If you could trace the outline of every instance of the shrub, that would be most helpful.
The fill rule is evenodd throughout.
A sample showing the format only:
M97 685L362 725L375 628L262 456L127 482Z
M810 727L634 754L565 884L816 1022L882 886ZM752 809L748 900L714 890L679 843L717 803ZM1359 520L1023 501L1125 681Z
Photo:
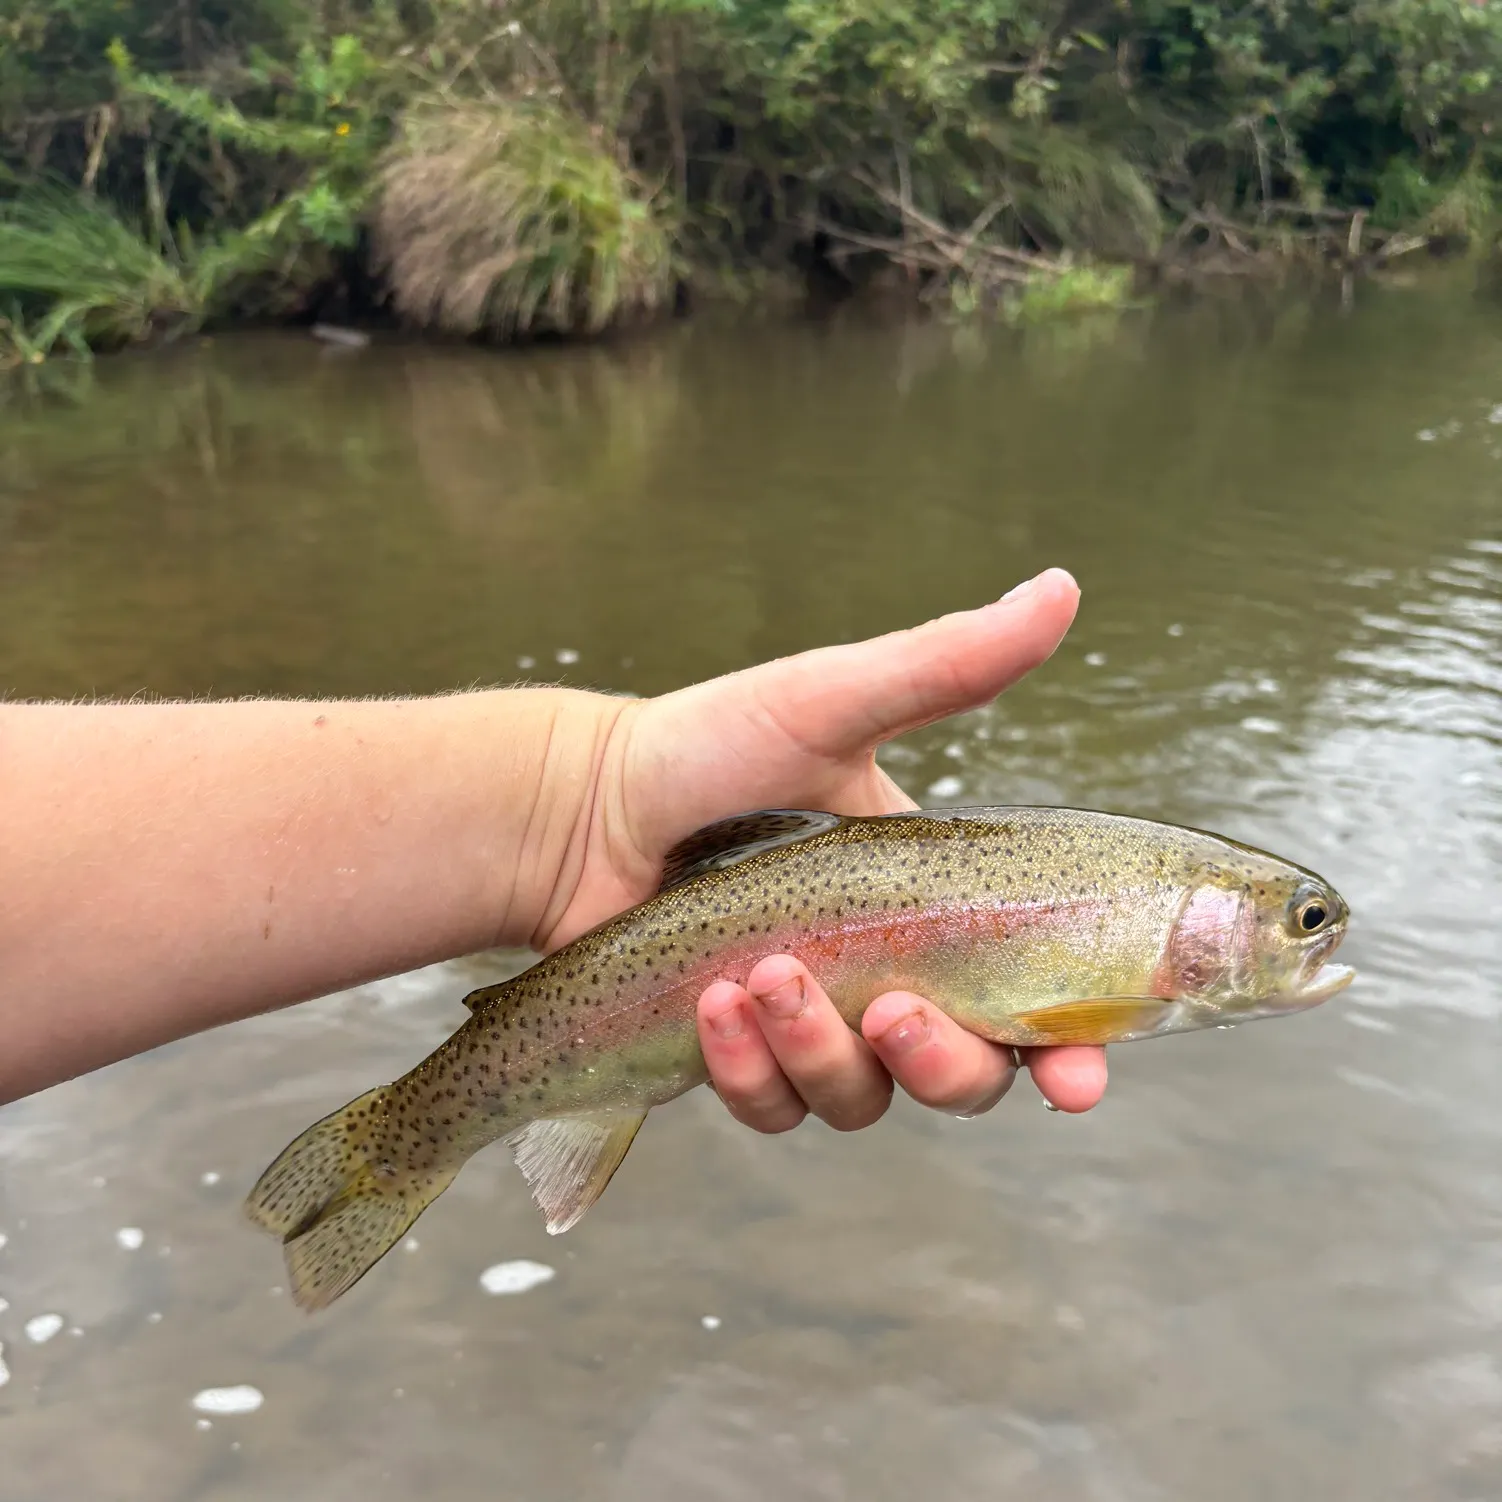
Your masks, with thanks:
M382 167L373 224L374 254L397 310L410 323L455 334L510 338L546 332L595 334L616 325L649 318L669 303L675 278L671 235L660 210L624 165L613 143L601 139L559 103L537 96L515 100L416 108L407 116L398 139Z

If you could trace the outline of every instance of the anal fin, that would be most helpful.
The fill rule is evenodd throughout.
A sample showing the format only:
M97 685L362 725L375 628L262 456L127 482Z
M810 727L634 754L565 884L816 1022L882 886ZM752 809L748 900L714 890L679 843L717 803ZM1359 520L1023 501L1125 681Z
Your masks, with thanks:
M1108 997L1073 1001L1039 1008L1019 1014L1015 1021L1032 1036L1014 1041L1034 1046L1069 1045L1106 1045L1151 1036L1162 1030L1180 1011L1177 1003L1149 997Z
M576 1224L604 1191L628 1151L647 1112L620 1111L591 1113L534 1121L505 1138L543 1214L549 1234L560 1234Z

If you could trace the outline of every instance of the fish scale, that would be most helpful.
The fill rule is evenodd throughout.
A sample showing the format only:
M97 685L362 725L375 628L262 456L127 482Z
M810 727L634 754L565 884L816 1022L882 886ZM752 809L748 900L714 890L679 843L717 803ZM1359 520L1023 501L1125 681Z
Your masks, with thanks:
M915 991L979 1037L1014 1046L1116 1042L1302 1010L1348 983L1350 971L1324 963L1346 929L1347 906L1321 876L1274 856L1199 830L1088 810L1000 807L851 818L817 811L775 810L728 819L694 833L667 855L661 890L507 981L469 994L470 1019L416 1068L312 1126L269 1166L246 1203L252 1220L283 1238L297 1302L312 1309L336 1299L398 1240L473 1154L498 1138L509 1142L551 1232L567 1230L600 1197L648 1112L709 1078L696 1030L697 999L713 980L745 982L758 959L787 952L808 966L850 1027L883 992Z

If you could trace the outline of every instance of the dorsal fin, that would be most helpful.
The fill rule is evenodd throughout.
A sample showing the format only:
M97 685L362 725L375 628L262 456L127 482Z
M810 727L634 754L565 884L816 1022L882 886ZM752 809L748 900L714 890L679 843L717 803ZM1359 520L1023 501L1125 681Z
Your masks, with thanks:
M463 1005L473 1014L498 998L510 983L503 981L474 990L462 998Z
M730 817L704 826L672 847L665 860L659 891L678 885L711 870L722 869L764 851L804 840L833 828L843 822L838 815L814 810L764 810Z

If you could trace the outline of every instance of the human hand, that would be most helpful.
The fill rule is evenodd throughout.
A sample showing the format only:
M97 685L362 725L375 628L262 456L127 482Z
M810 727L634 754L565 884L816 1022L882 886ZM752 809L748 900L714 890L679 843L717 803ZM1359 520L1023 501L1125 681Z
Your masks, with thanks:
M577 877L539 939L552 948L653 893L668 849L685 836L718 818L763 807L807 807L854 815L881 815L916 806L875 763L876 747L910 730L988 702L1050 656L1073 620L1079 591L1069 574L1051 569L990 605L864 642L809 651L622 708L603 749ZM867 1009L857 1038L807 970L789 956L761 960L743 988L724 981L708 988L699 1002L699 1032L714 1084L736 1118L764 1132L786 1131L811 1110L836 1128L853 1129L875 1122L890 1102L893 1078L920 1103L974 1115L1001 1100L1015 1076L1014 1052L969 1034L923 999L902 992L881 996ZM1103 1049L1063 1047L1026 1051L1025 1060L1045 1097L1062 1110L1083 1112L1099 1102L1107 1080Z

